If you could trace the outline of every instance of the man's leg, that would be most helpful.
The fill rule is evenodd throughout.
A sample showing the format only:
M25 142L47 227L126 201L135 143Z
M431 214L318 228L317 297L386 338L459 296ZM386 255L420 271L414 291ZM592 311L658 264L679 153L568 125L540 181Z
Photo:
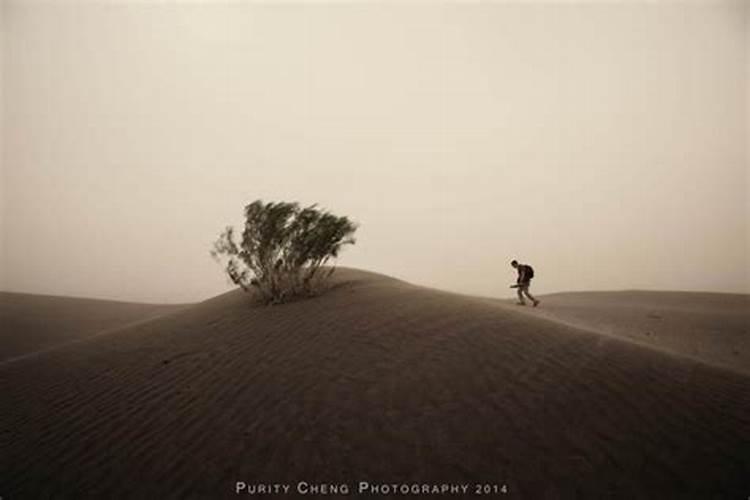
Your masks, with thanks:
M519 284L517 289L518 299L520 305L525 305L525 301L523 295L524 286L523 284Z
M532 296L529 291L529 288L530 284L526 284L523 288L523 291L528 298L533 302L535 308L538 305L539 301ZM521 290L520 287L519 290Z

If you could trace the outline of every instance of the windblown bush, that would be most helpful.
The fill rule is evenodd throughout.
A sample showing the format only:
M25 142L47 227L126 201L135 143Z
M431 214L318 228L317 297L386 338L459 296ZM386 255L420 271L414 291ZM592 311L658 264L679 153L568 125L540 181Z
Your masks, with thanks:
M301 209L298 203L274 202L264 203L258 200L246 206L244 211L246 222L240 241L236 241L234 227L228 226L215 243L211 254L217 261L221 261L222 256L226 258L225 271L232 281L246 291L257 290L261 299L267 303L280 303L297 297L317 294L336 268L321 269L331 259L335 259L344 245L356 243L353 235L358 226L346 217L339 217L317 208L317 204Z

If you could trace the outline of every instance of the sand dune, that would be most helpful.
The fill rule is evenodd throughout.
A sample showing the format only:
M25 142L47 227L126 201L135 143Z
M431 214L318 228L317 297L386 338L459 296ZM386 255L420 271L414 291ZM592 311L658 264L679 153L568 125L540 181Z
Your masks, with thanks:
M48 349L67 342L79 340L104 331L123 327L134 322L146 320L181 309L183 305L158 305L79 298L0 292L0 363L9 359Z
M358 483L507 484L507 498L746 498L750 491L750 379L747 375L682 356L520 312L516 306L426 289L370 273L340 269L335 288L322 297L275 307L251 306L242 292L234 291L160 318L0 366L0 495L9 498L197 498L234 497L235 482L258 483L346 483L354 494Z
M148 304L44 295L32 295L20 293L0 292L0 326L2 330L0 337L0 363L13 359L46 350L73 341L78 341L87 337L130 325L140 321L147 321L162 315L172 313L188 306L180 304Z
M577 327L608 335L612 335L737 371L750 375L750 296L734 294L674 292L624 291L620 292L584 292L552 294L544 297L544 306L537 309L526 308L526 312L565 323Z

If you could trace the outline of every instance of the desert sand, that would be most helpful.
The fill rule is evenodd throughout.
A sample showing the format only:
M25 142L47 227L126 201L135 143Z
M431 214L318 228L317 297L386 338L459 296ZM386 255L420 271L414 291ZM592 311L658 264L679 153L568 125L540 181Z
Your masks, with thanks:
M726 306L725 296L668 294L656 308L651 298L631 291L628 307L620 309L615 295L566 295L544 297L540 310L523 309L509 302L470 297L424 288L368 272L339 269L332 290L319 297L270 308L254 304L239 290L135 324L88 337L0 364L0 495L4 498L235 498L236 482L297 485L300 481L356 487L358 483L505 484L509 493L492 495L497 498L746 498L750 493L750 380L739 336L748 313L741 304ZM728 346L698 347L692 338L716 329L704 344L728 342ZM653 323L653 340L639 338L641 326ZM22 328L4 328L4 337L26 335Z
M601 334L616 336L655 348L737 371L750 375L750 295L712 293L633 291L616 292L585 292L552 294L545 296L543 307L526 312Z
M130 325L182 309L187 305L133 303L116 301L4 292L0 292L0 363L14 358L38 354L56 346Z

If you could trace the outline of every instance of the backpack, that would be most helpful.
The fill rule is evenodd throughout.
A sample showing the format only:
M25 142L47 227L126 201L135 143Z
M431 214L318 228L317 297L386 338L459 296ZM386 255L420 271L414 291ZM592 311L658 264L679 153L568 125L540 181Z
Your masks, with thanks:
M534 271L532 267L533 266L527 265L525 267L525 278L528 280L534 278Z

